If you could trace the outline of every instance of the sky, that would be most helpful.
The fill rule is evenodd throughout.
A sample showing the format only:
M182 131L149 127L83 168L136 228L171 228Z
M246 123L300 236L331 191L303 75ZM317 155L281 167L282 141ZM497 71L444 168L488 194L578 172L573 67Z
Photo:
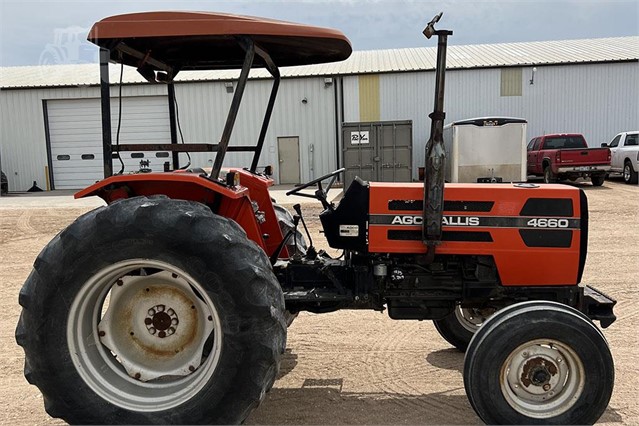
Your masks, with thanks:
M434 46L433 40L427 41L421 33L425 25L433 16L443 10L444 16L436 28L453 30L454 34L448 41L452 45L578 39L639 35L639 0L543 0L531 1L509 0L444 0L440 1L376 0L265 1L261 0L205 1L145 0L141 1L101 0L44 1L40 0L0 0L0 66L13 66L70 63L86 63L97 62L97 48L86 41L86 34L94 22L108 16L125 13L154 10L191 10L223 12L265 17L339 29L349 37L355 50L367 50L412 47Z

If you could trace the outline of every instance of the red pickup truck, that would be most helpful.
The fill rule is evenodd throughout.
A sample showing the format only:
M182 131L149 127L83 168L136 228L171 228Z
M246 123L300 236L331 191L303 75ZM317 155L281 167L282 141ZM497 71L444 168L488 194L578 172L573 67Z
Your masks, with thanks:
M567 179L574 180L580 177L590 177L593 186L602 186L606 174L611 168L611 156L609 148L589 148L582 134L551 134L533 138L527 146L527 169L528 175L543 176L545 184Z

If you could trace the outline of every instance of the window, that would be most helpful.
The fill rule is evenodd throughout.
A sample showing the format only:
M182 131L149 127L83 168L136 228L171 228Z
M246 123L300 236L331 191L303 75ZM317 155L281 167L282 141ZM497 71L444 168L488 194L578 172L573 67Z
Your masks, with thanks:
M527 151L532 151L533 149L534 144L537 139L538 138L536 138L532 139L528 144L527 147Z
M566 136L562 137L547 137L544 147L546 149L565 149L586 148L587 146L585 142L581 136Z
M542 139L542 138L538 138L535 140L534 149L536 152L538 149L539 151Z
M619 143L621 136L622 135L618 135L610 142L609 147L617 147Z
M500 96L522 96L522 68L501 68L501 85Z
M628 134L626 137L625 147L626 146L635 146L639 145L639 134Z

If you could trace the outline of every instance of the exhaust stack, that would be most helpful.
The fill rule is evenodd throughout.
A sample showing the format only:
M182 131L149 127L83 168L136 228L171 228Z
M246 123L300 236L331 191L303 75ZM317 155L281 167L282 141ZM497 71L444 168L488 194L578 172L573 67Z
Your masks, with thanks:
M440 19L443 13L438 13L427 25L422 33L429 39L436 34L438 38L434 110L429 116L431 120L431 129L430 138L426 145L425 160L424 194L422 240L428 247L428 259L433 260L436 246L441 242L444 195L444 178L445 152L443 144L443 123L445 118L444 105L444 95L446 60L447 37L454 32L447 30L435 30L434 26Z

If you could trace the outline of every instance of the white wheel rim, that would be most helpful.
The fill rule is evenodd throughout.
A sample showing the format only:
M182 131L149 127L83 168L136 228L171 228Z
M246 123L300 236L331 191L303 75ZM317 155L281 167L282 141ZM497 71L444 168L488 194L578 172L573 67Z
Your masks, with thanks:
M630 166L627 163L624 168L624 179L625 181L629 181L631 176Z
M585 384L585 372L583 363L574 350L564 343L551 339L538 339L521 345L511 352L502 366L500 374L500 385L503 396L511 407L518 412L531 418L544 419L552 418L568 411L576 402L582 394Z
M459 323L467 330L474 334L489 317L495 313L495 309L489 308L480 309L476 308L463 308L458 304L455 310L455 315Z
M133 259L111 265L95 274L82 287L71 305L67 326L67 344L77 372L91 389L109 403L132 411L145 412L166 410L177 406L193 398L210 380L218 364L222 340L221 322L215 306L203 287L183 271L167 263L149 259ZM151 272L146 276L138 272L143 269Z

